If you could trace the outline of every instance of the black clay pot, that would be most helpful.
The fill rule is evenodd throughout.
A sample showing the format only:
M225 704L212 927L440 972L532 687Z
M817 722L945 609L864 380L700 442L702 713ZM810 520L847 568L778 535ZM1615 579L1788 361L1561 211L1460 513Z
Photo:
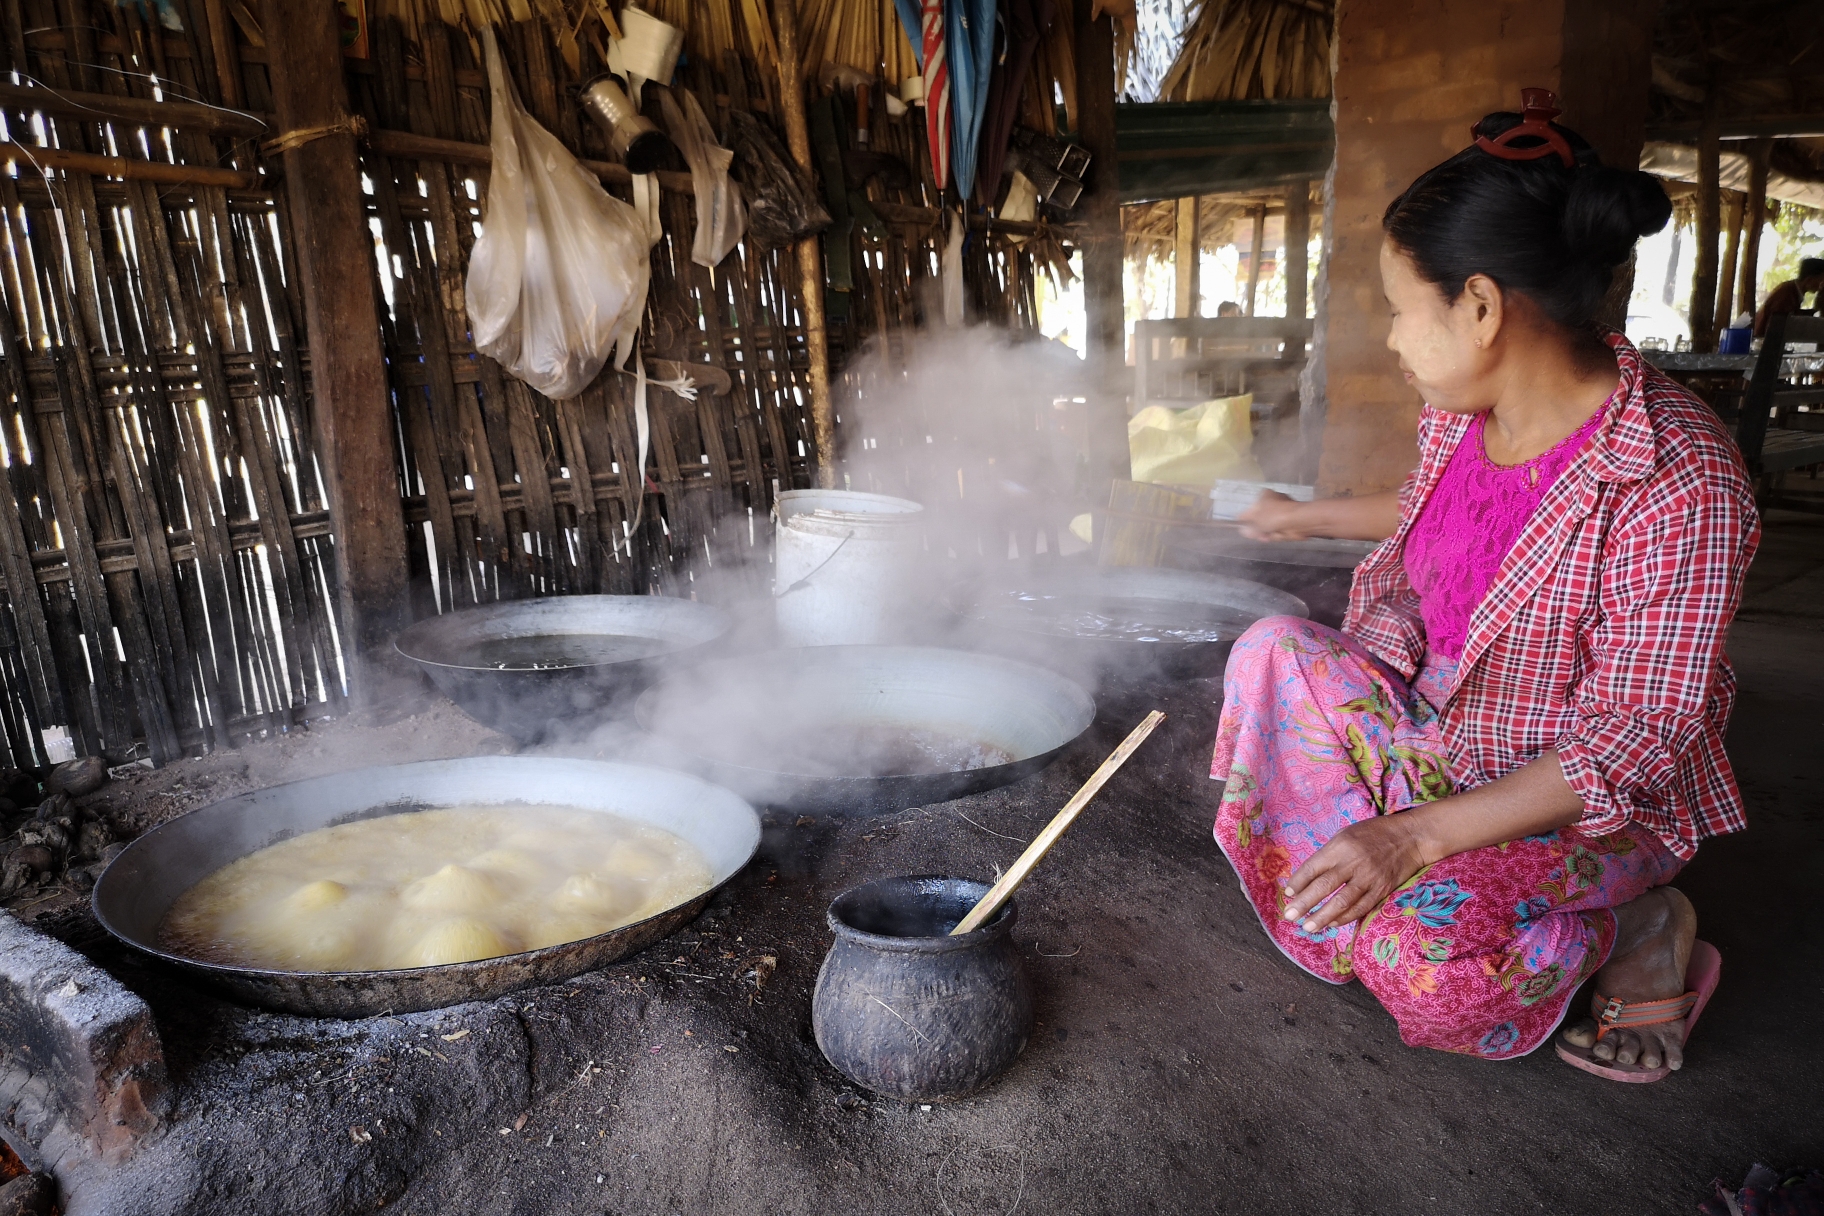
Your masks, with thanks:
M1018 911L1011 901L985 927L956 937L947 934L989 889L987 884L962 879L921 876L881 879L845 892L830 905L827 921L837 937L820 970L813 1001L813 1026L818 1046L833 1065L861 1087L903 1101L935 1102L961 1098L988 1084L1014 1061L1029 1039L1033 1021L1032 991L1009 935Z

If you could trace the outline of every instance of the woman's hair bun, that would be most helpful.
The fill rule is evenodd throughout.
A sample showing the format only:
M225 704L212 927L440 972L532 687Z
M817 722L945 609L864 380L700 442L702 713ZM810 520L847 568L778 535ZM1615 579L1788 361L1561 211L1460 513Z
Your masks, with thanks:
M1553 123L1551 127L1572 153L1573 164L1552 153L1514 160L1473 145L1422 175L1388 206L1382 223L1389 238L1450 301L1459 297L1469 277L1483 273L1508 290L1526 295L1559 325L1574 327L1592 322L1610 286L1615 268L1627 262L1636 240L1663 229L1671 216L1671 203L1659 181L1646 173L1604 166L1594 148L1574 131ZM1521 114L1490 113L1475 128L1476 134L1493 140L1522 124ZM1527 152L1548 142L1526 131L1507 141L1510 149Z
M1651 174L1596 165L1578 167L1573 173L1563 212L1562 230L1566 246L1573 254L1612 268L1626 261L1637 239L1662 231L1672 214L1672 204L1662 185Z

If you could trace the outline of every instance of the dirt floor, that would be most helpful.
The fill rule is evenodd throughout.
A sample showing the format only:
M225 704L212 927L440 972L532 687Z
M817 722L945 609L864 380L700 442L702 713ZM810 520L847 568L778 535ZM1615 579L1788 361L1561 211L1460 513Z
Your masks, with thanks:
M1817 792L1824 629L1824 517L1775 516L1731 645L1743 691L1729 737L1753 829L1707 845L1680 879L1725 961L1724 980L1691 1045L1688 1068L1658 1086L1620 1086L1568 1069L1547 1050L1501 1065L1401 1046L1393 1023L1359 985L1332 987L1299 974L1267 941L1208 833L1219 790L1205 776L1219 685L1206 681L1104 700L1096 728L1046 773L1006 790L863 821L772 827L761 856L691 928L622 966L499 1001L367 1022L324 1022L258 1013L221 1002L113 947L69 900L20 910L101 962L149 1000L159 1020L177 1096L171 1129L123 1170L84 1189L77 1210L131 1213L462 1213L933 1212L964 1216L1028 1212L1689 1213L1717 1176L1735 1182L1750 1164L1824 1164L1824 1044L1817 1032L1824 959L1824 803ZM925 872L987 877L1010 860L1135 721L1156 704L1172 715L1022 891L1015 937L1038 993L1039 1029L1001 1082L963 1103L911 1107L858 1093L823 1060L810 1036L809 993L829 940L823 909L838 891L874 877ZM508 749L447 707L391 722L352 720L113 784L106 795L117 816L148 822L251 786L330 767Z

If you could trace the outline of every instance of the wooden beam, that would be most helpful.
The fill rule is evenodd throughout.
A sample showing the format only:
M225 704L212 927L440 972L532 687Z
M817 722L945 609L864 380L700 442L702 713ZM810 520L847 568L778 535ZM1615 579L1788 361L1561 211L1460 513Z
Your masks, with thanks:
M492 151L490 145L425 136L409 132L377 128L369 132L366 143L375 153L391 157L473 164L492 165ZM632 175L624 164L578 158L579 164L605 182L620 185L631 185ZM671 192L695 195L691 173L660 170L655 175L662 188Z
M1761 237L1766 218L1766 195L1772 139L1756 140L1749 150L1750 174L1749 188L1744 209L1744 248L1740 266L1737 311L1754 314L1758 307L1758 261Z
M812 235L799 242L796 250L807 341L816 481L821 488L835 488L837 483L833 400L830 387L828 345L824 300L824 281L819 236ZM800 169L814 182L817 176L809 137L804 99L805 81L800 65L796 0L774 0L781 106L791 152Z
M1080 242L1083 234L1077 224L1052 222L1045 223L1005 220L978 212L968 216L968 227L973 231L995 232L1023 236L1037 235L1042 232L1068 242ZM888 223L912 225L922 229L929 229L944 223L945 213L941 208L916 206L871 199L870 204L881 219Z
M196 132L241 137L258 137L269 132L269 122L261 116L207 105L170 100L160 101L122 96L55 89L48 87L0 83L0 106L23 109L100 122L121 122L143 126L170 127Z
M1074 0L1074 43L1078 136L1092 156L1085 193L1077 209L1083 230L1083 273L1086 327L1087 432L1092 478L1125 480L1131 475L1126 404L1130 384L1126 358L1124 303L1124 238L1121 230L1115 121L1114 34L1109 16L1092 19L1092 0Z
M1201 247L1198 237L1199 200L1196 195L1177 200L1174 235L1174 317L1194 317L1201 314L1199 288Z
M1824 113L1805 113L1722 120L1718 128L1719 139L1727 140L1774 138L1816 138L1824 135ZM1702 133L1702 122L1648 126L1645 137L1650 140L1690 144L1695 143Z
M1717 295L1713 325L1719 331L1730 326L1734 315L1731 308L1735 293L1737 259L1741 243L1741 230L1744 211L1742 193L1729 191L1724 194L1721 210L1721 218L1724 252L1717 277L1716 291Z
M124 180L139 180L167 184L249 189L261 183L259 175L235 170L115 157L6 142L0 142L0 164L18 164L43 169L62 169Z
M1698 144L1698 204L1697 208L1694 275L1689 317L1693 350L1701 352L1713 351L1715 344L1715 312L1717 279L1720 172L1720 144L1716 111L1716 88L1711 88L1705 127Z
M1308 292L1310 217L1309 182L1298 182L1287 186L1285 215L1284 256L1286 283L1286 317L1293 319L1305 319L1308 306Z
M335 6L263 0L263 29L270 43L286 51L271 57L271 85L282 132L325 127L330 132L282 153L292 233L304 293L317 440L335 528L341 636L354 664L351 693L369 703L395 694L389 676L392 637L407 622L408 588L405 523L394 454L395 438L378 309L374 249L366 218L357 145L347 100Z
M1251 237L1248 283L1243 304L1243 315L1251 317L1255 315L1262 261L1265 228L1266 208L1264 203L1255 209Z

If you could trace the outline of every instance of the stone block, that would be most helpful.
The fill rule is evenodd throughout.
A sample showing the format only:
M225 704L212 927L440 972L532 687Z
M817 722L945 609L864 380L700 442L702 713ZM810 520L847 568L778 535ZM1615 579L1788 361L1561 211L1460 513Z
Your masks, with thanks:
M20 1136L35 1146L51 1169L61 1177L85 1164L120 1162L160 1129L168 1108L168 1087L162 1047L150 1010L142 1000L74 950L0 912L0 1110Z

